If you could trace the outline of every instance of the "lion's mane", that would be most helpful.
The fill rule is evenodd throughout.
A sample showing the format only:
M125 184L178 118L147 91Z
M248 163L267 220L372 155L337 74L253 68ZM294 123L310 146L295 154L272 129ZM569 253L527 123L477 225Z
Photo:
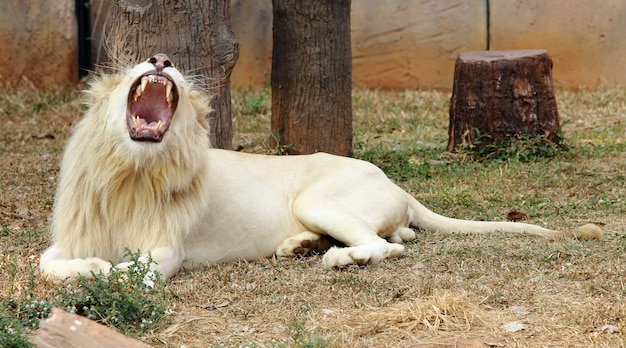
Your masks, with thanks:
M192 231L206 211L209 199L202 194L206 169L204 157L209 144L207 124L205 118L209 111L208 97L186 84L178 85L179 101L174 117L174 124L159 146L131 142L123 120L130 85L137 76L129 76L131 70L122 73L95 78L86 92L88 110L70 138L61 163L60 176L51 222L52 241L67 252L66 258L84 258L96 256L106 260L120 261L127 249L148 251L161 246L182 245L182 231Z

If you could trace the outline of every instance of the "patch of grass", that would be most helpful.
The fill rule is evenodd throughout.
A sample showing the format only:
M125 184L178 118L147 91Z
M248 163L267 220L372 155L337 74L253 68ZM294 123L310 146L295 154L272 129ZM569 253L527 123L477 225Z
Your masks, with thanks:
M52 108L67 104L75 100L77 96L77 92L75 88L70 86L61 86L44 90L28 89L18 90L12 93L4 93L0 94L0 117L17 115L22 116L30 116L34 114L42 113Z
M232 90L232 114L233 128L242 131L234 136L234 148L251 150L255 148L255 152L269 153L269 139L273 136L270 132L271 98L271 90L268 88L255 89L249 88Z
M461 150L469 154L474 158L481 161L490 160L497 160L501 161L512 160L523 162L527 162L548 161L555 158L559 158L567 153L568 148L565 141L562 136L558 145L547 140L545 137L537 135L533 136L527 135L511 136L507 137L502 140L495 140L488 134L480 134L475 140L472 145Z
M430 168L431 166L430 158L422 151L410 148L393 150L394 149L385 149L380 147L364 149L362 143L357 143L352 157L358 158L373 163L384 171L388 176L393 178L398 181L405 181L411 178L423 178L428 179L431 174Z
M332 340L320 336L316 329L312 330L307 329L305 321L295 319L289 323L288 329L288 333L291 340L290 344L288 346L292 347L313 348L322 348L331 346Z

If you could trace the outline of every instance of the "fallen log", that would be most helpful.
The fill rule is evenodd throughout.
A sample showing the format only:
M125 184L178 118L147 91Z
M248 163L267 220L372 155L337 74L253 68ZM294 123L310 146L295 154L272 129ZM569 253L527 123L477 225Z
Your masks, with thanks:
M56 348L60 347L69 348L81 348L85 347L94 348L107 348L111 347L128 348L149 348L150 346L144 343L119 333L113 329L81 316L68 313L58 308L53 308L50 316L40 323L40 327L35 337L31 340L34 346L38 348Z

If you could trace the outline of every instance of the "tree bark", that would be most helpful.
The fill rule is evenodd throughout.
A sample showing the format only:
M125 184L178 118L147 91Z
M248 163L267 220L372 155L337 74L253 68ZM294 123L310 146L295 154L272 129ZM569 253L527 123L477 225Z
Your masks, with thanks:
M558 145L560 126L552 79L552 62L546 50L517 50L515 51L480 51L461 53L456 60L453 89L450 106L450 115L448 151L453 152L458 144L464 147L481 146L509 137L542 135L549 141Z
M277 147L288 153L297 154L320 152L327 152L347 156L352 150L351 50L350 41L350 0L273 0L273 48L271 82L272 96L271 147Z
M168 55L176 67L193 78L195 85L201 87L214 96L210 104L214 111L207 116L210 127L211 146L230 149L232 145L232 131L230 85L230 74L238 59L239 46L231 29L230 20L230 0L225 0L112 0L105 26L106 46L108 54L108 60L122 67L147 59L156 53L164 53Z

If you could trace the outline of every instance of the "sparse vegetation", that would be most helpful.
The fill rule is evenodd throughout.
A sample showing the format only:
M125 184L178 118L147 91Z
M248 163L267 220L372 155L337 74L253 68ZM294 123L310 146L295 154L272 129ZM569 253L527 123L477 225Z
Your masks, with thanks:
M488 134L484 134L477 137L471 147L463 148L461 150L472 156L475 160L483 160L500 161L515 160L524 163L546 161L568 154L568 148L564 140L560 138L560 144L555 144L549 141L544 137L538 136L521 135L512 137L507 137L502 140L495 140Z
M446 154L449 93L416 91L391 92L358 90L353 95L355 142L354 156L377 163L395 181L436 212L459 218L504 220L511 207L528 214L528 222L565 230L589 222L600 223L607 233L602 240L585 242L573 240L549 242L530 236L513 236L504 234L464 235L418 231L418 238L407 246L406 257L366 268L350 267L342 271L323 270L319 256L292 260L270 259L210 266L180 274L164 285L145 292L142 276L122 281L120 292L131 294L128 300L111 293L117 285L104 279L74 281L60 287L38 278L38 256L49 243L45 227L54 195L61 151L81 111L77 91L7 92L0 98L0 118L9 131L0 133L0 288L0 346L28 347L27 338L52 304L87 313L112 326L117 312L127 326L117 328L160 347L339 347L404 346L438 342L461 337L496 346L625 347L626 289L623 276L626 272L626 90L614 90L556 91L566 149L534 148L532 143L500 145L501 155L482 158L466 152ZM269 153L269 91L234 91L235 147L243 151ZM169 316L156 315L153 319L172 319L150 328L129 314L141 307L150 310L149 297L162 307L154 312L173 310ZM520 331L509 331L505 325L516 321L524 325ZM122 301L130 301L129 307L119 306ZM103 295L97 302L93 294Z
M127 271L113 268L109 275L93 274L88 278L82 275L76 282L60 285L50 299L39 299L33 290L37 283L34 267L30 265L29 285L23 287L26 296L15 296L19 289L12 289L8 298L3 299L1 303L3 310L0 314L0 322L8 328L3 333L17 342L24 333L24 329L36 330L39 326L40 320L48 317L54 306L115 328L122 333L135 337L145 336L170 323L171 305L171 294L163 289L163 283L158 273L152 273L149 268L152 260L147 263L139 262L139 252L128 253L131 263ZM151 281L155 286L146 286L145 280ZM12 272L14 284L18 275Z

